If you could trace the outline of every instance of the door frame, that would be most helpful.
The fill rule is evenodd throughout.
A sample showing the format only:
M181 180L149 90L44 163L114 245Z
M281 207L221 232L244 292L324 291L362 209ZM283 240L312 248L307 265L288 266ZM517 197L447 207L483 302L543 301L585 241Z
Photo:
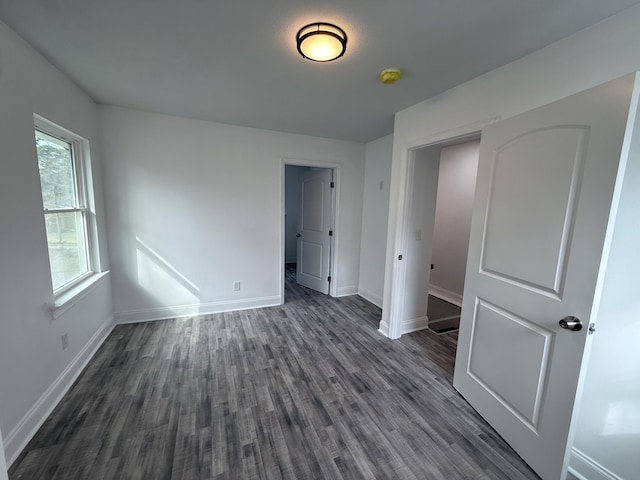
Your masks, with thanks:
M285 255L285 180L286 165L332 169L333 175L333 181L336 187L332 189L332 201L333 217L332 221L334 234L331 240L330 259L330 270L331 280L329 288L329 296L333 297L337 297L337 289L339 270L338 271L340 229L338 228L340 215L340 197L341 175L341 164L327 161L283 157L281 160L281 196L280 219L280 240L279 263L280 287L280 304L285 304L285 277L284 273Z
M394 153L394 159L398 156L399 160L392 165L392 178L391 191L396 193L392 196L391 201L395 198L395 208L390 204L388 240L392 240L387 247L386 260L387 269L385 275L384 304L388 308L383 308L381 321L379 327L379 332L392 339L397 339L404 333L401 328L404 318L404 293L407 287L406 270L406 261L397 260L406 251L409 234L411 207L411 199L413 184L412 173L414 169L416 151L426 148L464 142L480 135L483 128L501 120L501 116L496 116L456 128L443 131L430 136L413 139L398 145L399 154Z

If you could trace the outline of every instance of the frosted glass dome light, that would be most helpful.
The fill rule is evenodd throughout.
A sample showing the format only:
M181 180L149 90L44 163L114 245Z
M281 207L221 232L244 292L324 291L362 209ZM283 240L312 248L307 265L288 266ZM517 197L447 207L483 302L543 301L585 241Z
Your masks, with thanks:
M297 48L302 57L317 62L328 62L343 56L346 50L347 38L346 33L339 27L335 25L327 23L317 22L305 26L300 29L296 35Z

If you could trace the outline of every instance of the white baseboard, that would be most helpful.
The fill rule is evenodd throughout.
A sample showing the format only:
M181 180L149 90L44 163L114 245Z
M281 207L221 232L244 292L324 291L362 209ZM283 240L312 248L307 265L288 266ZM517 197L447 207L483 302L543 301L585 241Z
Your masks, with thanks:
M82 349L78 353L65 369L49 387L5 438L4 444L7 467L13 463L76 380L85 367L114 328L114 317L110 316L101 326Z
M462 295L431 284L429 286L429 294L460 307L462 306Z
M347 286L345 287L339 287L337 288L336 297L341 297L354 295L358 294L358 287L356 286Z
M376 294L367 289L363 288L359 288L357 294L382 309L383 300L382 296Z
M576 448L572 448L569 465L569 471L580 480L624 480Z
M158 320L210 314L274 306L282 304L281 298L278 294L278 296L262 297L238 300L225 301L167 307L134 310L116 313L116 321L118 324L135 323Z
M379 327L378 332L385 336L385 337L390 338L389 331L389 326L387 322L381 321L379 325Z
M428 328L428 316L420 317L403 321L401 325L400 332L401 335L421 330Z
M383 321L380 322L378 332L388 338L393 339L399 338L401 335L411 333L416 331L423 330L428 328L428 317L424 316L404 321L401 325L399 337L392 337L390 333L389 324Z

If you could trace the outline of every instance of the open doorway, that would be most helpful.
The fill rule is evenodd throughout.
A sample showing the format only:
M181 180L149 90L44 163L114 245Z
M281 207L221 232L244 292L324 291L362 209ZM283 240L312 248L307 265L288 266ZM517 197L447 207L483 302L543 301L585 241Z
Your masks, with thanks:
M457 330L459 326L472 215L480 144L479 138L468 141L441 146L440 154L437 192L432 247L427 314L429 328L440 335Z
M405 262L404 319L401 325L401 334L428 328L439 334L446 334L456 339L459 324L474 197L480 138L478 133L417 148L411 152L407 174L406 219L404 229L406 264Z
M334 260L334 227L336 207L335 180L337 175L334 168L305 164L301 165L286 163L284 167L283 209L284 239L284 273L283 278L285 282L291 282L326 295L332 295L332 276ZM288 300L283 296L283 303ZM286 290L283 285L283 294Z

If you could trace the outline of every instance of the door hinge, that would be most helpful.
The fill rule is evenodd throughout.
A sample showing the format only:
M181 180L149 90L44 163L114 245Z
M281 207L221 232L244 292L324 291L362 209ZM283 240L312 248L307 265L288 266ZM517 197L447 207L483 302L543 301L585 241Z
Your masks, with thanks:
M335 184L332 180L332 182L330 182L330 188L335 188Z
M588 334L591 335L595 333L596 329L596 324L594 323L590 323L588 329Z
M327 282L328 281L330 284L331 280L331 276L328 276Z
M329 235L330 237L333 236L333 230L329 230Z

